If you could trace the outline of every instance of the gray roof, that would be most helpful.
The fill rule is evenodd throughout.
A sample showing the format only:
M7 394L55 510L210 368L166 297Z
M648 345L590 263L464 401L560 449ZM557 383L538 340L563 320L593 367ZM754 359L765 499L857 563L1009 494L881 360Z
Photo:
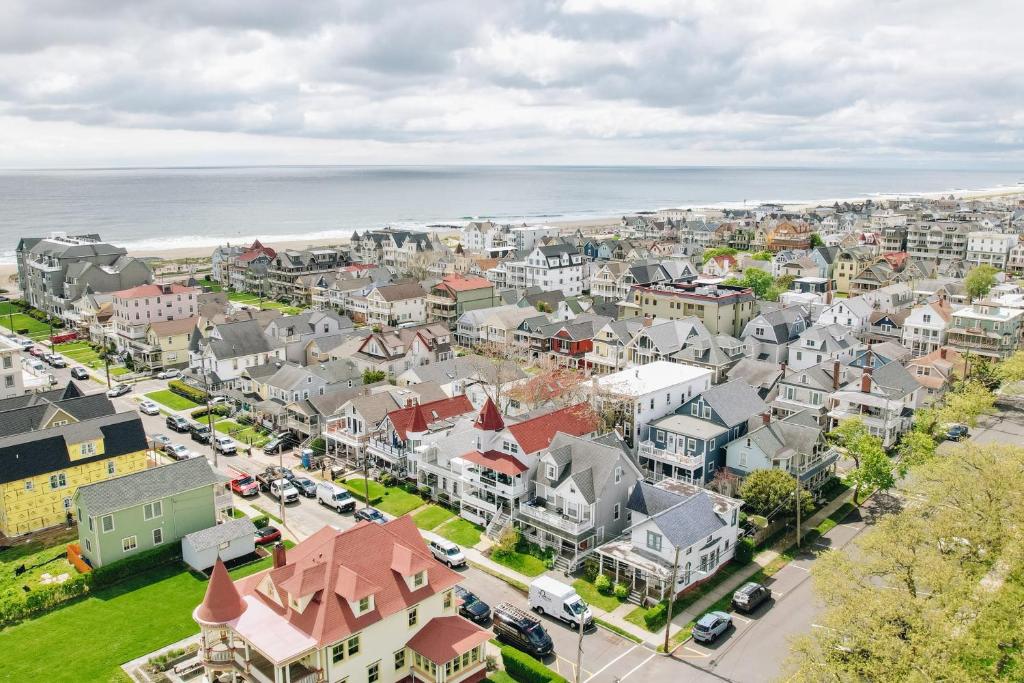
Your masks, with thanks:
M732 368L728 371L727 375L730 380L742 380L753 386L769 390L778 380L782 372L779 365L750 358L743 358Z
M215 357L221 360L231 358L269 352L284 346L284 342L267 335L264 331L259 321L254 319L217 325L215 329L219 338L208 338L206 342L214 353Z
M555 486L559 485L567 479L571 479L578 491L588 503L593 503L604 490L607 482L617 466L622 466L624 471L630 461L621 447L598 442L590 439L572 436L559 432L553 438L548 450L563 469L562 475ZM542 476L539 468L535 477L540 480Z
M726 523L716 514L714 501L706 491L700 490L688 496L678 494L639 481L632 491L627 505L628 509L647 515L662 532L673 547L682 548L691 546L720 530Z
M714 386L703 392L702 397L718 415L725 424L731 427L746 422L749 418L767 411L768 407L758 395L756 390L749 384L743 380L736 379Z
M790 449L798 453L810 454L821 437L822 431L820 427L803 424L804 420L795 419L791 416L785 419L772 422L748 433L745 438L751 439L767 457L773 457Z
M241 518L227 521L202 530L196 531L184 536L183 540L187 542L194 548L200 551L219 546L223 543L242 538L254 536L256 529L250 518Z
M218 480L206 459L201 456L83 486L77 490L78 503L89 516L101 516L162 499L178 493L216 484Z

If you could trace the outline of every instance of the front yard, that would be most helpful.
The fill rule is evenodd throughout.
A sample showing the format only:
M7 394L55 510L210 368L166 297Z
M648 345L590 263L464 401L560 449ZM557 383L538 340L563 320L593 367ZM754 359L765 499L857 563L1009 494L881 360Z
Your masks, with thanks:
M258 296L242 292L231 292L227 295L230 301L249 306L258 307L262 310L277 310L281 311L283 315L295 315L302 312L304 308L282 303L278 301L264 298L261 302Z
M583 600L589 604L599 608L607 612L611 612L624 602L626 598L620 600L613 595L606 595L599 592L594 583L584 578L574 580L572 585Z
M66 543L77 541L77 533L73 530L55 539L53 543L45 546L41 543L36 541L16 546L0 552L0 603L11 601L21 602L31 591L43 586L44 574L56 578L64 574L69 578L77 577L77 571L66 561ZM19 576L15 571L23 565L25 569ZM30 591L25 591L23 587L28 587Z
M189 410L197 407L200 405L167 389L147 393L146 397L172 410L180 411L181 410Z
M483 529L461 517L457 517L432 530L437 534L461 546L468 547L474 547L480 542Z
M413 519L418 528L425 530L431 530L454 517L454 513L442 507L434 505L428 505L427 507L413 515Z
M424 505L423 499L417 495L408 492L398 486L385 486L375 481L369 480L369 504L381 511L396 517L404 515ZM342 484L361 500L365 497L366 483L363 478L348 479Z
M251 426L246 426L230 419L224 419L217 421L214 425L214 430L228 435L240 443L257 447L261 447L269 441L270 437L259 430Z

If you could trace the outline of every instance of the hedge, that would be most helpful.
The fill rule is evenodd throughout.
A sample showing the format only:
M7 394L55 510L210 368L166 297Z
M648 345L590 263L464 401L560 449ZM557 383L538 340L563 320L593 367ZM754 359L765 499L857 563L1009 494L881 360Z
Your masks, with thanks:
M656 631L664 625L667 619L667 602L660 602L645 613L643 618L646 628L650 631Z
M215 416L224 417L228 416L230 413L230 409L224 405L216 405L209 411L206 406L201 407L194 410L190 413L190 416L195 419L206 417L208 413L212 411Z
M90 584L91 588L99 588L113 584L147 570L176 561L181 557L181 548L180 543L173 543L136 554L116 562L96 568L89 576L91 577Z
M253 519L252 521L255 527L258 529L268 526L270 522L270 518L266 515L262 515Z
M205 403L207 399L207 393L204 391L191 386L180 380L173 380L168 383L168 388L171 392L188 399L196 403Z
M566 679L543 664L533 657L510 646L504 646L500 649L506 673L518 683L568 683Z
M748 538L742 538L737 544L735 549L734 560L737 564L742 566L748 564L753 560L755 549L755 545L752 539Z

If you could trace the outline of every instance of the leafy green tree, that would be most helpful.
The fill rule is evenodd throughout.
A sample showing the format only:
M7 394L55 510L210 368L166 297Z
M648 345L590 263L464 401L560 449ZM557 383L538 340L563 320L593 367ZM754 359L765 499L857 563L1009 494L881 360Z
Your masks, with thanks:
M860 506L859 493L862 488L868 490L875 488L886 491L892 488L895 484L892 462L886 454L881 441L876 437L871 437L871 439L864 442L865 446L859 455L859 466L850 472L847 476L855 483L854 503Z
M859 494L863 484L874 484L874 480L878 474L876 468L879 462L877 457L879 453L888 462L881 439L871 434L860 419L855 417L841 421L837 426L828 436L830 440L844 451L846 455L854 461L855 466L853 472L857 472L861 470L867 460L871 458L871 467L857 475L852 477L855 485L854 496L854 504L859 505Z
M996 369L999 375L1001 382L1016 382L1024 380L1024 351L1018 351L997 365Z
M795 477L782 469L766 469L752 471L744 480L739 493L745 504L745 508L748 513L763 515L778 514L786 517L795 515L794 496L797 486ZM809 492L801 490L801 509L804 514L810 514L813 509L813 499Z
M724 255L733 256L738 253L736 249L729 247L715 247L704 250L703 254L703 262L705 263L715 257Z
M785 291L790 289L794 280L796 276L789 274L778 276L775 280L775 285L779 290Z
M984 358L977 358L972 363L969 369L970 375L970 380L979 383L990 391L998 388L1002 380L1002 376L995 364Z
M760 251L752 254L751 259L769 262L772 260L772 253L768 251Z
M764 299L769 291L773 286L773 278L769 273L757 268L747 268L744 273L742 278L731 277L724 280L722 284L733 286L749 287L753 290L756 297Z
M816 232L810 234L810 244L811 248L819 247L825 245L821 236Z
M963 383L954 390L947 393L944 398L942 404L937 410L937 417L940 423L940 430L946 423L963 422L973 427L981 415L991 412L995 403L995 395L979 382L968 381Z
M900 459L899 466L901 476L905 476L910 468L929 461L934 457L937 445L934 436L930 433L916 428L903 435L897 450Z
M982 264L971 269L967 274L964 281L965 287L971 301L987 294L996 283L996 277L999 271L992 266L987 264Z
M386 379L386 373L382 370L373 370L368 368L363 371L362 375L363 383L366 384L371 384L382 381Z

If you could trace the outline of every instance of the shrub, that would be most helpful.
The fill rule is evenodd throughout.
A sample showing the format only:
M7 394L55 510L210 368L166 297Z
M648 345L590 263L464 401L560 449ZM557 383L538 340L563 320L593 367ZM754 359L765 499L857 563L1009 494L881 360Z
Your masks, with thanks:
M612 580L607 576L602 574L596 578L594 584L599 593L606 595L610 594L612 590Z
M191 386L180 380L173 380L168 383L168 389L172 392L196 403L205 403L207 399L207 393L204 391Z
M543 664L535 658L510 646L502 646L501 653L506 672L509 676L519 683L567 683L566 679Z
M744 538L738 541L735 550L734 561L741 566L748 564L753 560L755 548L753 540L749 538Z
M28 618L51 610L64 603L87 593L90 585L90 575L77 575L60 584L53 584L35 589L22 600L14 599L8 599L0 602L0 627L8 626Z
M650 631L656 631L665 625L667 618L667 602L661 602L654 607L648 610L644 617L645 627Z
M309 446L314 452L319 453L326 453L326 440L322 437L318 437L313 439Z
M208 412L212 412L214 416L225 417L230 414L230 409L224 405L217 405L212 407L212 409L208 411L205 406L196 409L191 412L190 416L195 419L206 417Z
M614 595L617 599L621 600L625 600L629 595L630 589L628 585L623 583L616 583L614 587Z
M139 553L111 564L96 568L90 575L90 583L92 588L99 588L113 584L152 568L173 562L180 558L180 544L170 544Z
M268 525L270 520L267 515L262 515L251 520L257 529L264 527Z

